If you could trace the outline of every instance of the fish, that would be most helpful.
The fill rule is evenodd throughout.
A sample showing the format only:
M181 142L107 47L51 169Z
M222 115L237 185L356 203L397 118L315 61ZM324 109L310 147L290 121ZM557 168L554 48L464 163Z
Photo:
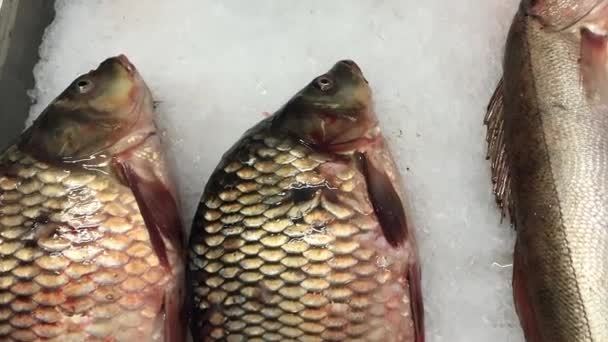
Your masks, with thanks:
M485 120L495 195L505 217L509 217L516 231L512 282L515 307L527 342L591 342L608 341L608 70L608 2L595 0L537 0L522 2L509 30L503 61L503 76L490 102Z
M184 341L187 323L185 315L185 284L186 242L179 212L180 207L155 123L151 92L138 71L125 55L105 59L96 69L77 77L0 156L0 341Z
M249 129L223 156L206 185L192 225L189 244L188 279L190 329L194 341L380 341L424 342L424 317L419 260L411 218L406 215L408 203L402 193L401 178L382 133L373 106L371 89L359 66L353 60L341 60L325 73L315 78L276 112Z

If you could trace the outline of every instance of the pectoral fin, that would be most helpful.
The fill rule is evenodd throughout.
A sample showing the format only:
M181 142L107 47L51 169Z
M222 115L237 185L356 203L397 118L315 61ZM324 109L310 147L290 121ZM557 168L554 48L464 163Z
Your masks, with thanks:
M407 241L412 254L407 263L406 275L409 291L410 306L415 333L415 342L424 342L425 338L424 323L424 312L421 285L421 274L415 246L415 241L413 233L407 222L404 205L396 187L396 181L389 174L397 172L383 143L363 153L358 152L356 156L360 171L364 175L370 200L386 241L395 248L404 246Z
M169 259L168 249L183 259L184 236L177 200L167 181L160 176L165 171L157 172L160 168L166 167L159 154L150 155L145 153L136 153L129 151L115 158L114 165L117 173L121 176L128 187L132 190L147 228L152 246L162 266L167 270L171 271L171 263ZM148 143L157 147L158 143L153 141ZM167 241L170 246L166 245Z
M184 265L185 261L183 228L179 213L179 207L175 193L169 179L165 162L160 152L160 142L156 136L150 136L141 144L114 157L113 161L114 171L132 191L147 229L153 250L158 259L160 264L171 276L170 283L165 287L162 310L159 314L159 324L163 325L162 329L165 341L172 342L177 342L185 340L185 317L184 308L185 286Z
M489 103L484 121L487 131L486 140L488 144L487 157L491 163L491 172L492 176L493 190L497 204L501 209L503 217L508 216L514 224L513 209L511 198L510 177L504 138L504 89L503 80L501 79Z
M357 153L357 160L359 164L359 168L365 177L370 200L383 232L385 238L390 245L394 247L401 246L406 240L408 236L408 228L403 204L393 183L386 173L369 154L369 152Z

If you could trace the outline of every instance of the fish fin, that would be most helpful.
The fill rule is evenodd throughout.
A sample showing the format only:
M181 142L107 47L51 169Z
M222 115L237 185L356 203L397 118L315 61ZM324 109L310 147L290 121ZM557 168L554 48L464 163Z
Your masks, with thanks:
M387 173L385 169L380 167L378 156L381 152L372 150L364 152L357 152L356 156L359 168L365 178L369 197L376 216L379 222L385 238L390 245L394 247L400 246L408 239L408 229L405 211L402 201L393 182ZM385 150L381 147L380 150Z
M187 333L185 312L184 311L184 292L183 294L184 284L179 280L181 286L170 289L165 293L163 306L164 310L164 342L181 342L185 340Z
M608 36L597 34L586 28L581 29L581 59L580 57L582 82L586 92L586 94L592 105L601 110L605 111L608 107Z
M169 242L172 252L180 256L181 260L185 259L183 255L184 247L184 234L175 193L171 190L172 186L165 177L161 176L167 170L159 153L153 158L147 153L135 153L132 149L114 158L114 164L118 174L132 191L136 200L148 231L152 246L162 266L167 270L171 270L171 264L169 260L168 250L165 240ZM143 143L149 145L157 145L151 149L158 151L155 147L160 143L156 141ZM147 139L157 139L155 136Z
M415 237L408 224L404 204L397 188L396 167L383 139L378 139L374 144L370 146L363 152L357 152L355 156L360 170L365 179L368 195L386 241L393 247L401 247L407 242L412 253L408 261L405 275L408 281L410 305L415 334L415 342L425 342L424 317L424 310L421 283L421 272L417 253L415 249Z
M542 341L538 325L535 318L534 309L530 300L530 296L526 282L526 278L523 266L524 261L520 246L520 242L518 240L515 247L513 270L513 293L516 310L527 341L532 342L540 342Z
M504 80L501 78L487 108L487 112L484 120L484 124L487 128L486 139L488 146L486 158L491 161L491 169L493 188L496 202L501 209L501 213L503 218L508 216L512 224L514 223L513 206L511 197L510 176L510 172L508 166L504 138Z
M421 272L419 263L417 261L409 264L407 277L409 286L410 302L412 317L414 324L415 338L415 342L425 342L424 317L424 311L422 294L421 283Z

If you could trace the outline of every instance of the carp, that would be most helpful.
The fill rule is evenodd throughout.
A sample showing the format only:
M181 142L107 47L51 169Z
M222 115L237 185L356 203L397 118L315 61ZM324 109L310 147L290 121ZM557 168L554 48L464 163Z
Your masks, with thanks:
M406 202L400 191L400 177L378 125L372 102L372 92L358 65L351 60L342 60L326 73L317 77L278 111L249 130L224 156L207 183L191 230L188 267L191 307L191 330L195 341L225 340L230 341L393 341L424 342L424 331L420 271L413 227L406 213Z
M185 240L179 215L179 206L154 123L152 95L138 71L124 55L105 60L97 69L79 77L51 103L13 145L0 154L0 341L183 341L185 334L184 300L185 296Z

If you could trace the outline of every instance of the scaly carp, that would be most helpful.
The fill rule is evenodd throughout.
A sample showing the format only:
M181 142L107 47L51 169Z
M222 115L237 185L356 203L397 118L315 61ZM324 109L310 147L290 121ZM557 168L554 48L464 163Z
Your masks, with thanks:
M277 112L248 131L225 155L206 186L192 229L189 253L189 283L192 295L191 329L195 341L225 340L230 341L424 341L423 309L420 285L420 273L413 230L405 211L396 169L379 128L372 106L372 93L359 67L352 60L339 61L329 72L316 78Z
M0 154L0 341L161 341L182 342L185 337L185 320L183 316L185 247L175 192L167 171L153 119L153 104L150 92L135 67L123 55L105 60L97 69L79 77L57 98L52 102L16 143Z

